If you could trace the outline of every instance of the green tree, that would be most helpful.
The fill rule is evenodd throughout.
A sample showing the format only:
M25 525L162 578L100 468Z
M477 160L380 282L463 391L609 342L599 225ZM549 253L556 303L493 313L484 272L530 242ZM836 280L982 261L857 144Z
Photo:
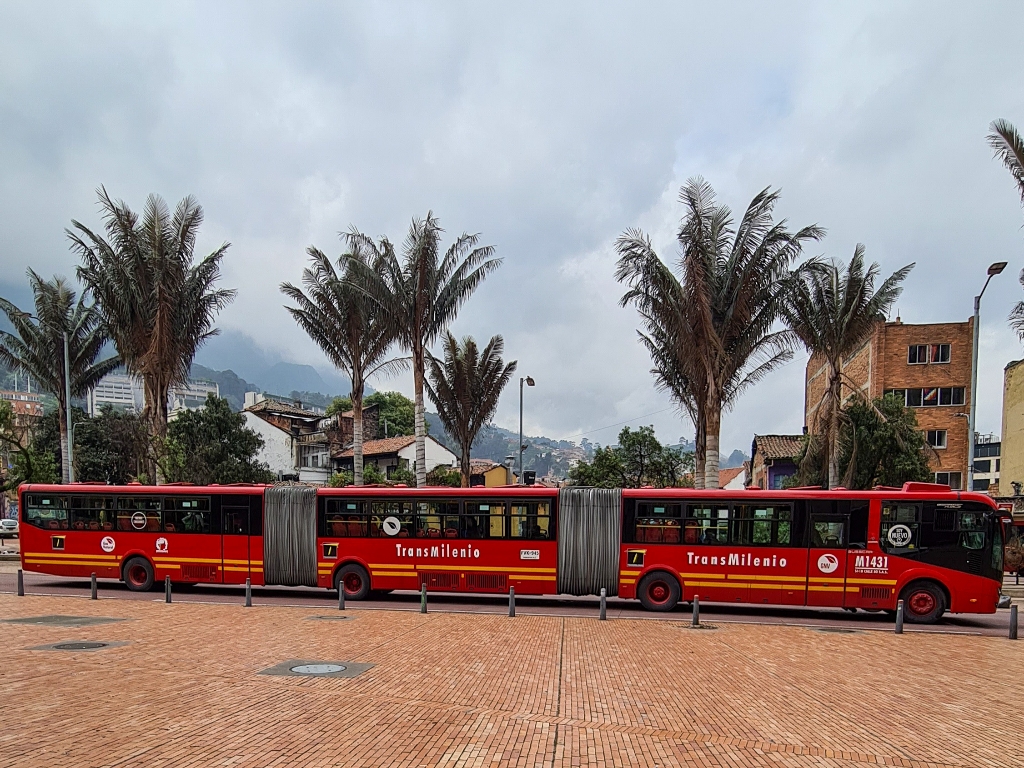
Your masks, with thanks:
M987 139L996 156L1005 166L1015 181L1022 203L1024 203L1024 142L1014 126L1006 120L998 119L991 124ZM1024 340L1024 300L1016 304L1009 317L1010 325L1022 340ZM1020 283L1024 287L1024 269L1019 276Z
M592 462L580 461L569 470L569 483L573 485L615 488L635 488L649 485L656 487L679 487L692 486L692 475L694 468L694 456L692 452L681 453L674 449L663 446L656 438L652 426L644 426L634 431L626 426L619 434L617 446L596 449Z
M235 290L214 288L221 275L221 262L230 244L225 243L194 265L194 251L204 209L189 195L179 203L172 217L164 199L152 194L147 199L141 220L123 201L114 201L102 187L98 198L104 214L106 239L75 220L67 233L73 248L83 259L77 276L92 292L116 348L129 372L142 378L145 394L144 418L158 442L167 435L169 388L186 382L197 349L218 330L213 326L215 315L234 298Z
M390 391L388 392L376 392L368 396L364 402L365 407L378 406L378 437L391 436L415 435L415 407L413 401L398 392Z
M233 412L225 399L210 395L203 409L181 413L169 426L162 463L165 475L171 482L189 482L200 485L246 482L259 483L273 481L273 475L257 457L264 443L260 436L245 425L243 414Z
M387 479L376 464L369 464L365 466L364 479L365 483L369 485L383 485L387 483Z
M874 291L874 284L880 270L877 262L865 268L863 245L858 244L849 265L843 269L839 263L810 262L794 272L787 282L783 312L784 320L812 355L817 355L827 369L822 394L815 403L808 403L814 415L809 425L813 443L818 438L824 444L819 448L825 457L828 487L835 487L839 479L839 446L840 424L844 419L842 386L857 386L843 371L843 364L869 337L879 322L883 322L889 309L902 292L901 284L914 266L910 264L895 272Z
M353 452L354 484L363 485L363 402L366 379L374 374L396 370L404 361L388 358L388 352L396 336L394 326L381 310L353 280L344 279L359 270L372 268L371 259L376 258L355 238L349 252L338 260L344 274L340 277L330 260L323 252L312 246L307 249L312 264L303 271L302 288L286 283L281 284L281 291L298 306L286 308L296 322L324 352L332 364L349 376L352 386L350 397L353 411Z
M647 332L640 336L654 358L656 379L694 420L704 472L697 477L709 488L718 488L720 417L744 390L792 357L793 334L777 329L785 278L806 242L819 239L825 231L815 225L790 233L785 221L775 222L772 215L780 194L767 188L754 197L737 225L728 206L718 203L713 189L701 178L692 178L683 186L679 197L687 210L677 236L681 252L679 277L657 256L648 237L641 230L629 229L615 243L620 257L615 278L629 286L621 305L636 304Z
M57 401L61 415L66 413L67 404L65 378L65 337L67 344L71 398L81 397L103 377L120 363L116 356L97 361L107 339L99 313L94 305L84 303L84 295L79 298L63 278L58 277L46 282L30 268L28 275L34 298L36 322L32 321L30 314L22 311L9 301L0 297L0 306L13 326L15 334L0 330L0 361L13 368L19 368L32 376L40 388L51 394ZM68 439L66 418L59 422L60 436L60 452L63 481L69 482Z
M7 401L0 400L0 460L0 493L4 493L15 488L23 482L42 483L56 483L58 479L57 464L51 452L39 451L31 444L29 431L17 423L13 409Z
M352 473L346 470L343 470L338 472L333 473L329 479L328 486L333 488L344 487L351 485L353 485L354 479Z
M425 427L423 398L428 350L454 320L460 308L488 274L500 266L501 260L493 257L494 250L492 246L478 247L479 235L462 234L442 255L440 242L443 231L437 219L430 212L424 220L414 219L402 247L402 259L398 258L390 242L385 239L379 244L354 229L348 235L352 251L360 249L373 256L367 262L353 259L352 281L377 303L381 313L392 322L395 335L401 346L410 352L413 371L415 420L417 486L425 485Z
M504 349L503 340L500 335L493 336L481 354L474 339L468 336L459 341L450 333L445 332L443 362L429 355L427 390L449 435L457 442L460 450L460 465L463 487L469 487L471 449L478 432L493 416L497 408L500 396L516 369L517 361L505 364L501 356Z
M98 417L77 419L74 430L76 478L83 482L105 483L118 485L137 480L145 476L149 461L150 447L146 425L137 414L116 412L109 405L103 407Z
M462 473L458 470L445 466L439 465L426 474L426 484L430 486L462 487Z
M336 396L331 401L325 410L325 416L329 417L351 411L353 406L351 397L347 396Z

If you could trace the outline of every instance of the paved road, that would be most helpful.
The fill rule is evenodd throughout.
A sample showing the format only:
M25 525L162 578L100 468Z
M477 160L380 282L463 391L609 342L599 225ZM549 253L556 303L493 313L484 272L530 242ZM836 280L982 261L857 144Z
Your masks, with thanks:
M712 623L775 624L816 627L828 630L860 630L893 631L893 619L884 613L871 614L862 611L855 614L839 609L811 609L719 604L701 604L701 620ZM320 589L276 587L255 587L253 591L253 605L317 607L332 611L337 609L336 594ZM909 631L1006 636L1009 623L1009 611L1002 610L993 615L965 615L947 616L937 625L924 627L907 625ZM519 597L515 600L518 615L581 616L598 614L598 599L590 597ZM507 596L435 594L429 595L429 611L453 613L504 614L508 609ZM26 593L36 595L88 597L90 587L89 580L58 577L25 572ZM200 603L243 603L244 587L205 585L175 585L173 601ZM637 601L609 598L608 617L653 620L690 620L690 607L681 605L670 613L649 613ZM358 602L348 601L347 608L354 610L382 610L419 611L419 594L415 592L396 592L381 598ZM145 593L131 592L120 582L100 580L99 597L105 599L163 601L162 590ZM0 593L15 593L16 573L13 566L0 572Z

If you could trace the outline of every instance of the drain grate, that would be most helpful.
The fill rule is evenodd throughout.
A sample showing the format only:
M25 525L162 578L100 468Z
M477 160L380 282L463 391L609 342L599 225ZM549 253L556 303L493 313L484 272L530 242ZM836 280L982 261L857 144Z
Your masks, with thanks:
M63 615L44 615L46 616L26 617L2 620L3 623L26 624L75 628L79 627L99 625L124 621L127 619L108 617L95 617Z
M842 634L858 634L862 632L860 630L832 627L814 627L810 629L816 632Z
M312 616L306 617L306 620L317 621L344 621L349 620L354 617L343 615L321 615L319 616Z
M122 647L129 644L125 641L63 641L56 643L52 643L28 648L25 650L50 651L81 652L92 652L108 648Z
M353 678L373 667L373 664L350 662L292 659L263 670L257 673L261 675L305 677L336 678Z

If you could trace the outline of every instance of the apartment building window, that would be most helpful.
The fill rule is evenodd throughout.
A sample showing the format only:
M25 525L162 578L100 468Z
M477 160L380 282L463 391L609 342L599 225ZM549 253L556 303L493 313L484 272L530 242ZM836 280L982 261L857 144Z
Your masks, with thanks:
M950 359L950 343L943 344L930 344L910 345L908 348L908 364L915 365L926 364L930 363L935 364L948 363Z
M935 472L935 483L947 485L953 490L962 490L962 472Z
M947 446L947 430L927 430L927 442L930 447L938 449L945 449Z
M965 387L926 387L924 388L902 389L895 389L887 390L884 394L893 395L909 407L931 407L955 405L965 405Z
M991 459L987 459L983 460L976 460L974 463L974 472L981 474L989 474L991 471Z

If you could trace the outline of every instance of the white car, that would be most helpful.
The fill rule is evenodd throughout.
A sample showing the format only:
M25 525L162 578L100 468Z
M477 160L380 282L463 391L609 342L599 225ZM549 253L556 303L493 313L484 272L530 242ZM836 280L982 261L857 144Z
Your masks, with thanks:
M0 538L18 538L19 534L19 525L17 519L0 519Z

